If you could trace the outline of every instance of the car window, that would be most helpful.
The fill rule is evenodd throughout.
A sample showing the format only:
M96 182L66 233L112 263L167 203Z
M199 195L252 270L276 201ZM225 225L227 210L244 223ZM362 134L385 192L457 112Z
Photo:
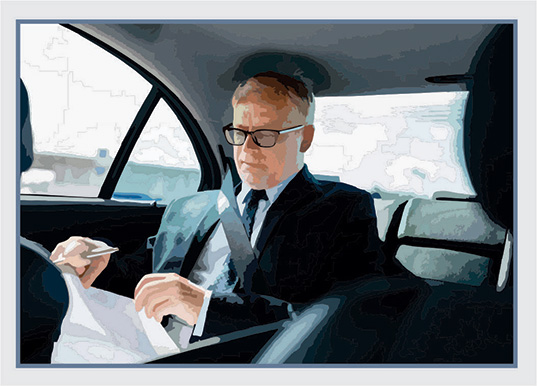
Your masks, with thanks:
M75 33L57 24L21 24L20 55L21 78L25 82L29 95L34 149L34 159L31 169L21 174L21 193L68 196L97 197L112 161L116 155L129 128L151 88L151 84L119 59Z
M430 198L441 191L470 196L475 195L466 167L463 151L463 121L468 92L464 91L352 96L348 97L317 97L316 102L315 125L315 138L311 147L306 154L305 159L313 173L342 181L381 195L410 195Z
M167 204L174 199L195 193L198 189L201 177L201 169L192 144L183 127L173 112L165 101L161 99L155 108L133 150L119 181L112 198L120 200L157 201L161 204Z

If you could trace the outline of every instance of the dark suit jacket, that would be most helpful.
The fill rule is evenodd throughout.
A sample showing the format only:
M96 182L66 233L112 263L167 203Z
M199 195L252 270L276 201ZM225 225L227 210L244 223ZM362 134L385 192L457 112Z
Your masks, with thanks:
M372 198L367 192L343 183L319 181L304 167L289 183L269 209L254 249L258 259L252 261L245 273L243 282L234 296L211 299L207 323L207 330L223 331L232 328L240 328L259 323L268 323L288 316L288 303L310 302L328 292L334 284L381 272L382 259ZM218 191L208 191L180 199L169 205L163 217L154 248L153 270L161 272L175 272L188 277L203 247L210 237L220 218L217 207ZM209 328L213 319L218 325ZM123 274L133 269L123 269Z

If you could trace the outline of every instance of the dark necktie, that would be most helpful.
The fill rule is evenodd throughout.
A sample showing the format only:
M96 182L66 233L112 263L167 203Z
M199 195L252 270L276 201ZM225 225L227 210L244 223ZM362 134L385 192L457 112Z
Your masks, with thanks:
M250 193L250 197L246 206L245 213L244 212L245 220L245 227L247 232L248 238L251 238L252 231L255 214L258 208L260 200L268 200L265 190L252 190Z

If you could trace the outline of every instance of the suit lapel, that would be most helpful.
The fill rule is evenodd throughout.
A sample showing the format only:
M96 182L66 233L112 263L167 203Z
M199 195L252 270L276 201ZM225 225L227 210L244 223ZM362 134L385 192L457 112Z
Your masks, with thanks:
M210 227L218 220L218 214L216 207L218 191L208 191L189 197L185 197L171 203L166 210L164 214L154 243L153 254L153 272L177 272L181 270L191 246L192 242L197 243L201 242L203 236Z
M211 206L200 222L193 235L182 265L180 271L180 275L184 277L188 277L199 258L204 247L218 224L222 218L222 214L227 210L233 211L237 210L235 200L230 200L234 192L232 179L232 175L229 171L224 178L221 188L216 198L216 203Z
M200 255L203 248L219 222L217 218L215 221L207 221L207 217L202 220L200 224L193 236L190 246L185 256L184 261L181 267L180 271L180 275L186 278L188 278Z

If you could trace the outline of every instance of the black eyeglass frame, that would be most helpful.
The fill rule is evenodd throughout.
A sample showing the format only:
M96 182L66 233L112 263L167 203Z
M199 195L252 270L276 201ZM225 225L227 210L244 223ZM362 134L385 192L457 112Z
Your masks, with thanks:
M243 142L239 143L233 143L229 140L227 135L225 135L227 142L233 146L242 146L246 141L248 135L251 135L254 142L257 146L264 148L269 148L275 146L278 140L280 134L283 134L299 130L305 127L307 125L301 125L293 127L278 131L279 130L261 129L253 131L247 131L233 127L231 123L223 127L224 133L228 132L232 130L238 131L244 134ZM261 145L255 135L255 134L260 132L267 132L276 133L275 139L273 144L269 146L265 146Z

